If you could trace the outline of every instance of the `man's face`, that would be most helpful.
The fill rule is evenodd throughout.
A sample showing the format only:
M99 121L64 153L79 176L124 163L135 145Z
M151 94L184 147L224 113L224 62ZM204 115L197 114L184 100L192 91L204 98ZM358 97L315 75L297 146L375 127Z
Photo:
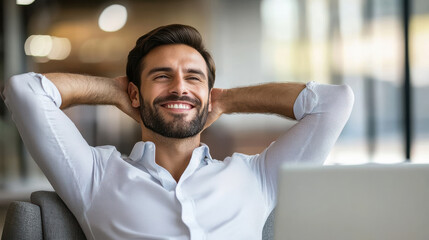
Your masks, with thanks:
M209 109L209 94L207 72L206 64L202 56L194 49L186 45L178 44L172 45L163 45L152 50L144 59L141 77L140 100L140 114L145 127L163 136L173 138L185 138L194 136L201 132L206 121Z

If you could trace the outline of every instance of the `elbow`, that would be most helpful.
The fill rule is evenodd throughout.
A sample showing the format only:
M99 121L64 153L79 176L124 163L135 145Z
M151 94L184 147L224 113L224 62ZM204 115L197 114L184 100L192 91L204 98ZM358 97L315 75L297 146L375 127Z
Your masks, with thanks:
M355 96L354 98L354 93L352 89L349 85L341 85L338 93L338 97L337 99L342 106L342 108L346 110L347 116L349 116L350 115L353 108L354 102Z
M352 89L349 85L342 85L343 87L342 94L342 98L347 106L351 106L349 107L352 108L354 103L354 93Z
M31 78L33 77L27 74L22 74L20 75L16 75L11 77L10 79L6 80L2 96L3 100L7 103L8 102L18 102L23 98L28 95L30 86L27 82L27 78Z
M5 81L5 84L3 89L2 90L2 97L4 101L9 100L20 93L19 84L19 75L15 75Z
M9 79L6 81L5 85L4 94L5 96L18 95L20 94L22 89L21 90L20 85L22 85L22 81L21 80L20 75L17 75L13 76Z

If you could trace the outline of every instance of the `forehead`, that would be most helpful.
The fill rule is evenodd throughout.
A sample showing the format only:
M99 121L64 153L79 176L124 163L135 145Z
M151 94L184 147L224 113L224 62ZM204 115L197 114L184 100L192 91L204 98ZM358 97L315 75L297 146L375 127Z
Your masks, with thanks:
M194 69L200 69L204 74L207 79L207 71L206 64L204 59L198 51L191 47L183 44L172 44L170 45L165 45L159 46L151 50L144 58L142 62L142 75L146 74L153 68L163 67L167 67L171 68L175 70Z

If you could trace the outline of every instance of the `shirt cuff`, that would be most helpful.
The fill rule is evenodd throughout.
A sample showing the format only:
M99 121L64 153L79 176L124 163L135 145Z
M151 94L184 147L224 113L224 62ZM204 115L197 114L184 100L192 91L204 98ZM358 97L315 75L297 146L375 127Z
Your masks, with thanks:
M43 75L32 72L31 75L36 78L39 79L44 92L48 95L58 108L61 106L62 102L62 100L61 95L58 89L52 81L51 81Z
M307 83L306 86L300 93L295 101L293 109L296 120L300 120L306 116L306 115L311 114L313 110L318 103L317 87L319 84L313 81Z

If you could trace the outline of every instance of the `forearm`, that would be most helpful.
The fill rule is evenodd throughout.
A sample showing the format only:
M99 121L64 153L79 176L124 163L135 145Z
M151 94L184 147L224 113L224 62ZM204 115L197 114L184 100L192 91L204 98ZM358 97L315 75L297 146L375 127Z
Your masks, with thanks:
M222 107L223 113L269 113L278 114L290 118L295 119L293 108L295 102L300 92L305 88L305 84L297 83L270 83L261 85L255 86L223 90L224 92L219 100Z
M109 78L83 75L66 73L49 73L44 75L51 81L52 81L59 91L62 99L61 109L80 104L103 104L118 105L119 95L127 94L121 90L119 83L115 79Z

